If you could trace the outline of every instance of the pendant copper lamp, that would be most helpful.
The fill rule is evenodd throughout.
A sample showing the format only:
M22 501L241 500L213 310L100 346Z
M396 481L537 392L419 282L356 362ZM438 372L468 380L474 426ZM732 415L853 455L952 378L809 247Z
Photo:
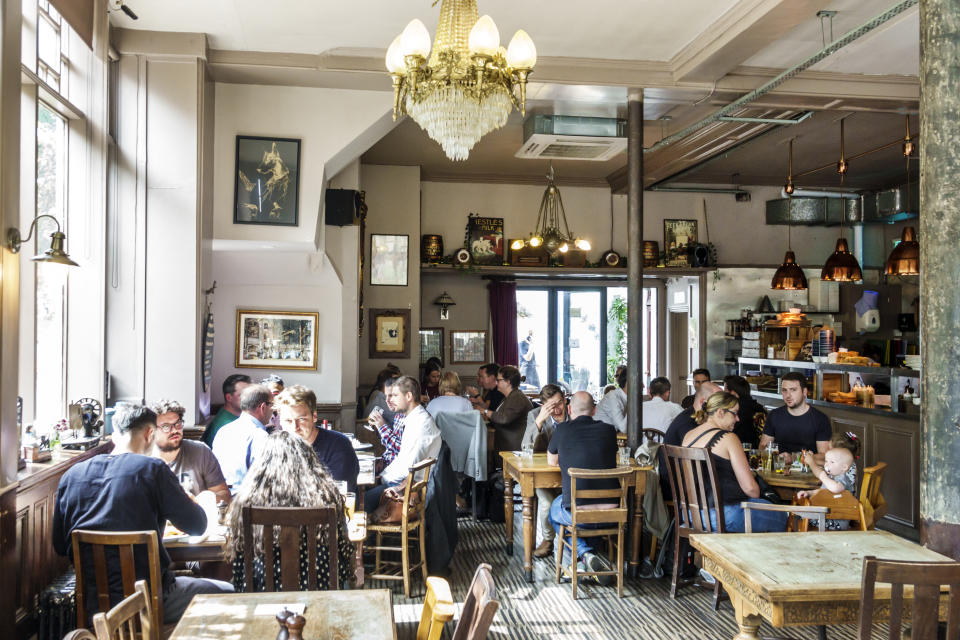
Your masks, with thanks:
M783 262L776 271L771 282L771 289L784 290L804 290L808 288L807 280L802 270L796 262L795 253L791 250L790 239L790 231L791 225L788 215L788 246ZM794 190L792 179L792 168L793 142L791 138L789 146L788 180L784 190L788 195L788 210L792 213L792 194Z
M850 252L848 244L843 234L843 217L841 217L840 236L836 242L835 251L829 256L822 269L820 279L824 281L836 281L840 282L859 281L863 279L862 270L855 256ZM844 124L845 120L841 120L841 156L837 166L837 170L841 177L841 185L849 167L845 158L844 147ZM845 217L845 213L840 214Z
M914 226L908 226L903 229L900 241L890 254L885 265L885 275L919 275L919 244L916 237L916 232ZM907 166L907 206L910 207L910 157L915 150L915 144L911 141L909 115L906 119L906 135L903 146L903 154L906 158Z

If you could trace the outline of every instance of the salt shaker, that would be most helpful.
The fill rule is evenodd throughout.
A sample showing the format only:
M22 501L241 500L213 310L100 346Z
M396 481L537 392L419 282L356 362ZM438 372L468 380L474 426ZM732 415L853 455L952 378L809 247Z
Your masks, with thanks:
M289 636L289 632L286 623L287 619L294 614L285 607L276 615L276 619L279 625L279 630L275 640L288 640Z
M294 614L287 619L286 624L289 633L288 640L303 640L303 631L306 621L304 617L298 614Z

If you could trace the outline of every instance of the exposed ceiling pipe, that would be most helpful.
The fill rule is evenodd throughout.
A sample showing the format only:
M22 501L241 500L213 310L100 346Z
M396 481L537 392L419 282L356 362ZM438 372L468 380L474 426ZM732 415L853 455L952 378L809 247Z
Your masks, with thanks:
M738 195L741 194L750 194L747 190L735 188L709 187L664 187L654 185L646 189L647 191L670 192L697 193L730 194Z
M726 122L751 123L781 125L792 125L800 123L804 121L813 115L813 111L806 111L796 118L763 118L735 116L721 116L718 120Z
M793 198L802 197L837 198L850 199L859 199L862 195L851 192L840 192L830 191L810 190L795 188L792 194ZM781 197L785 198L792 197L781 188Z
M837 51L917 4L919 0L903 0L884 12L849 32L798 64L703 119L661 140L645 150L644 153L652 153L666 147L715 122L737 110L746 106Z

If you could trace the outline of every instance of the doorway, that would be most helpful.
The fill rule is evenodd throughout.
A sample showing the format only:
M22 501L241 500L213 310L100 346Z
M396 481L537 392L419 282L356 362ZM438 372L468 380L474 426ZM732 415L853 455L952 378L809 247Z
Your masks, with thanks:
M672 394L673 397L684 397L687 393L687 379L690 368L689 356L688 311L669 311L669 367L671 387L680 391Z

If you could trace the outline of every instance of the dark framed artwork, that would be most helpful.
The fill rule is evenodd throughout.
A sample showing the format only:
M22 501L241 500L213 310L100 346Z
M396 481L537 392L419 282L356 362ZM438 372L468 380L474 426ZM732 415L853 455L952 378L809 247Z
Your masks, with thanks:
M281 369L314 370L318 368L318 346L316 338L319 314L314 312L257 310L238 309L235 352L235 367Z
M236 140L234 224L245 224L298 226L298 192L300 168L300 139L247 136L237 135Z
M409 235L400 235L371 234L370 275L370 285L407 286L408 278Z
M369 309L369 357L382 359L393 358L405 359L410 357L410 321L411 313L409 309Z
M450 330L450 364L483 364L487 362L487 330Z
M440 327L438 328L423 328L419 329L420 349L419 365L423 365L432 357L438 358L443 366L444 358L444 329Z
M697 221L690 219L664 219L664 251L666 258L667 266L686 266L688 262L688 246L698 243L697 230Z

